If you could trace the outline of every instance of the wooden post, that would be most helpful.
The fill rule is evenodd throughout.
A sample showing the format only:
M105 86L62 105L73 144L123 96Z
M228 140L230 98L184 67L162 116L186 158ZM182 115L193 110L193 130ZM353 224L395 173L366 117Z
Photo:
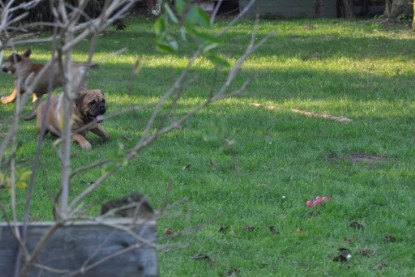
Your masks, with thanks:
M140 220L135 223L131 217L98 221L79 222L67 223L56 231L47 242L28 272L28 277L37 276L52 277L59 276L108 277L159 276L156 249L156 225L154 220ZM13 233L13 227L5 223L0 223L0 276L13 276L13 271L19 245ZM53 226L54 222L31 223L28 227L27 241L25 245L30 254L33 251L45 233ZM26 262L22 259L22 268ZM22 228L20 223L17 228Z

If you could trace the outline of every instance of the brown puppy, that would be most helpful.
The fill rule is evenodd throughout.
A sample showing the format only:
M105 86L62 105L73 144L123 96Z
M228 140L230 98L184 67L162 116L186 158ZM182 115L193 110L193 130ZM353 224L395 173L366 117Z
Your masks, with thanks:
M2 72L13 74L15 78L15 87L10 95L1 97L1 102L7 104L15 101L17 97L17 92L24 93L26 90L27 86L30 86L45 65L35 63L30 60L31 50L27 49L22 55L15 53L8 57L2 65ZM51 81L51 85L50 89L52 90L65 84L65 78L57 62L42 75L43 76L35 85L33 89L33 100L35 108L40 101L42 95L48 93L49 85ZM72 63L73 86L78 86L82 80L82 76L89 67L85 64ZM93 68L97 65L95 64L88 66Z
M78 98L74 100L72 115L72 137L83 149L89 149L93 146L86 140L85 136L88 131L92 132L106 140L110 137L99 123L103 121L103 115L106 111L105 101L104 96L101 90L97 89L93 90L81 90ZM37 128L40 133L43 124L46 124L45 133L49 132L53 135L59 137L61 136L61 129L63 118L64 95L63 93L58 96L52 96L50 100L49 109L47 106L46 100L40 104L37 110ZM44 114L47 114L45 122L41 122Z

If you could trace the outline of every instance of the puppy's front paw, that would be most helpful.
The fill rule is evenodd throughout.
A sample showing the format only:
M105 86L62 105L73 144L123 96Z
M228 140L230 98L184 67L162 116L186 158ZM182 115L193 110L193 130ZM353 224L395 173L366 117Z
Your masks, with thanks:
M86 149L91 149L92 147L92 146L89 142L85 140L85 141L79 143L81 147L81 148Z
M8 104L9 102L7 98L7 96L2 96L1 98L1 102L4 104Z
M86 149L91 149L92 147L92 146L86 139L83 135L77 133L73 135L73 140L77 142L81 147L81 148Z

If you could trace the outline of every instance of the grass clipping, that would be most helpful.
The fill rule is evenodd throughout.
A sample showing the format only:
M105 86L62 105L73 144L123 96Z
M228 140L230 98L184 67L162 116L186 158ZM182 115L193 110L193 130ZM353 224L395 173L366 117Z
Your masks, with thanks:
M347 123L352 122L352 120L346 117L342 116L337 116L325 113L318 113L310 111L294 109L291 109L292 112L303 115L311 117L315 117L327 119L332 120L343 123ZM257 107L262 107L268 110L274 110L278 107L275 105L265 105L258 103L253 103L250 105Z

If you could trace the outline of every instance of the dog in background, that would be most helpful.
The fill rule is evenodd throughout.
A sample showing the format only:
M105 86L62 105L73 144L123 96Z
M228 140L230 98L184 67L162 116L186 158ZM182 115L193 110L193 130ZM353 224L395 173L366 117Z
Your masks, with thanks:
M1 101L4 105L15 101L18 93L25 93L28 86L31 86L34 81L45 65L43 64L34 63L30 58L32 51L28 49L22 54L13 53L6 59L2 65L2 71L6 73L13 74L15 78L15 87L10 95L1 97ZM58 63L55 63L43 73L42 78L33 86L33 100L35 109L41 100L42 95L54 90L55 88L63 86L66 82L65 77ZM72 82L74 87L78 87L82 81L82 77L88 68L92 68L98 66L95 64L87 65L89 64L72 63L72 74L73 78Z
M71 122L72 126L72 138L84 149L88 149L93 148L91 144L85 137L87 132L90 131L106 140L110 137L108 134L99 123L103 121L104 117L103 116L106 111L105 99L102 91L98 89L90 90L84 89L86 90L81 90L79 96L74 100ZM45 133L49 132L56 137L60 137L61 133L63 118L63 103L65 95L63 93L58 96L52 96L49 103L49 107L47 106L47 102L45 101L40 104L37 110L37 128L40 134L42 129L42 125L45 124ZM46 113L46 120L42 121L44 117Z

